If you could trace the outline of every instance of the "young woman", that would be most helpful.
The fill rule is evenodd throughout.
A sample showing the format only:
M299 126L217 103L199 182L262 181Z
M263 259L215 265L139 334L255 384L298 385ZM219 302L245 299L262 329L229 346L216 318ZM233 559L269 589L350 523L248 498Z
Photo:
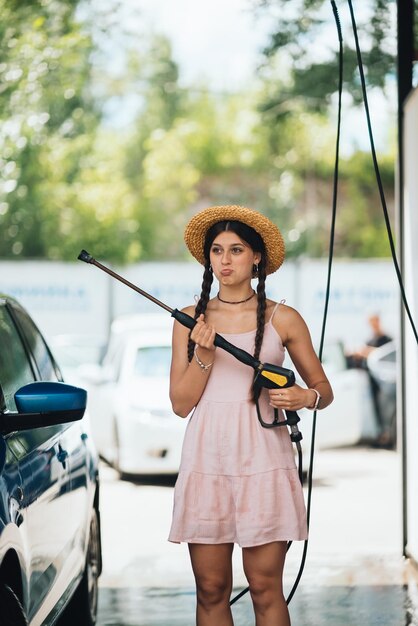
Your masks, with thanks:
M295 385L286 389L261 390L260 407L264 421L272 421L274 409L291 410L323 408L333 401L332 390L313 348L309 332L303 318L292 308L265 298L265 278L279 268L284 258L284 242L279 230L270 220L254 210L238 206L219 206L205 209L193 217L186 228L185 241L191 253L205 267L200 300L194 305L183 310L198 321L191 333L178 323L174 323L170 393L173 409L178 416L187 417L194 408L185 436L180 470L175 490L173 518L169 541L187 542L197 589L197 626L229 626L233 624L229 603L232 586L232 553L235 542L242 547L244 572L248 580L257 626L288 626L290 622L282 587L282 578L287 542L307 538L306 511L287 427L265 429L258 420L252 390L253 370L213 344L216 332L262 361L282 365L286 348L306 387ZM210 293L213 277L219 282L219 292L211 299ZM258 278L257 293L252 288L251 279Z

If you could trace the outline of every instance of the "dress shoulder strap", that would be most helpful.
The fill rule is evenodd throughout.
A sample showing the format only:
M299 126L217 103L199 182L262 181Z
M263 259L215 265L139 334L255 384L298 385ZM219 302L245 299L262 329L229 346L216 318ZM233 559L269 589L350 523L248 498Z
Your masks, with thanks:
M280 304L284 304L286 300L284 299L282 299L278 304L277 302L274 308L271 316L269 320L270 325L271 324L274 316Z

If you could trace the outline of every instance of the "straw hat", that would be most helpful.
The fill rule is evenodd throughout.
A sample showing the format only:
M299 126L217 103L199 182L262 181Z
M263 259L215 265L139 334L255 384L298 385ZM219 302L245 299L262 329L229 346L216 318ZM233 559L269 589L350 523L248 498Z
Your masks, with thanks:
M225 206L216 206L205 209L193 216L186 227L184 237L187 246L192 255L202 264L205 265L204 248L204 243L207 231L213 225L221 221L239 221L251 227L262 237L266 250L267 259L266 268L266 273L270 274L276 271L280 267L283 262L285 254L285 247L283 238L277 226L269 219L253 209L235 205L227 205Z

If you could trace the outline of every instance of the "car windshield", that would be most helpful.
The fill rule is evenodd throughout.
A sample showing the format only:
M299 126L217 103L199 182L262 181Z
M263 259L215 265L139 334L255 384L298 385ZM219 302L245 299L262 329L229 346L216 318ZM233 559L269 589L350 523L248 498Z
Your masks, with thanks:
M136 354L134 370L134 375L138 377L164 377L169 376L171 357L171 346L150 346L148 347L143 347L138 349Z
M103 348L98 345L78 345L74 344L63 345L55 344L52 341L53 353L60 365L64 367L76 367L86 363L99 363Z

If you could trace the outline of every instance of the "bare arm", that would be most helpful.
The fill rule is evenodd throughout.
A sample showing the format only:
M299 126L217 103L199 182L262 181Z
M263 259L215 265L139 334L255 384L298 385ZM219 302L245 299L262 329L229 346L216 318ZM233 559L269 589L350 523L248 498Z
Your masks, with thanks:
M205 388L212 368L203 369L194 356L189 364L187 355L188 337L188 330L176 321L173 328L172 357L170 376L170 398L174 412L181 417L186 417L197 404ZM214 362L216 349L213 343L215 335L215 330L213 326L206 323L202 314L198 319L195 327L192 331L191 337L197 346L197 355L202 364L207 365ZM194 312L193 307L189 307L183 311L193 316Z
M332 389L313 347L309 331L305 322L298 312L290 307L282 305L278 315L274 318L273 322L283 341L298 372L308 388L295 385L291 388L279 390L270 390L270 402L275 406L282 409L295 410L312 407L316 399L315 389L321 394L320 408L324 408L333 402L333 394Z

